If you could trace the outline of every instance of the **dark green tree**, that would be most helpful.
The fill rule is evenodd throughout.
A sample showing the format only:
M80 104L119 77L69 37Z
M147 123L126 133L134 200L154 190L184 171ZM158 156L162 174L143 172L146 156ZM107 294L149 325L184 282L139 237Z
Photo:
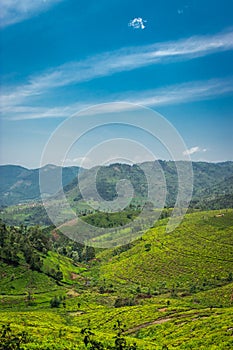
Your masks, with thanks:
M85 253L84 251L85 255L85 260L88 261L89 261L95 258L95 248L91 246L86 246Z
M22 344L26 344L28 341L28 335L26 332L16 333L11 329L10 324L6 324L8 325L3 325L1 330L0 331L0 350L23 350Z

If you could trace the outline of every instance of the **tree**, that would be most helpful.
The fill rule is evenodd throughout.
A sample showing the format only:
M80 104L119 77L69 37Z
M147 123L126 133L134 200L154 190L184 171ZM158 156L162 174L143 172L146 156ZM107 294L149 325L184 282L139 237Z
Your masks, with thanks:
M117 320L117 322L114 326L114 330L116 331L116 335L114 338L114 346L108 345L104 346L100 341L96 341L95 339L95 335L92 331L90 327L90 320L88 323L88 327L82 329L80 333L84 335L83 341L86 347L90 350L137 350L137 346L136 343L135 343L131 345L127 344L127 341L123 334L125 330L125 325L122 325L121 321Z
M85 253L85 260L88 261L89 261L95 258L95 248L91 246L86 246Z
M0 246L3 247L4 243L4 242L6 239L7 235L7 231L6 226L2 221L0 218Z
M97 341L93 338L94 334L91 330L90 327L88 327L81 330L81 334L85 335L84 336L83 341L86 347L90 346L89 347L90 350L104 350L104 347L102 343L98 341Z
M0 332L0 350L17 350L24 349L20 346L23 344L27 343L28 341L28 335L26 332L16 333L11 329L10 324L8 324L2 326L2 330Z
M54 276L57 281L62 281L63 277L63 275L62 271L58 270L57 272L56 270L55 276Z
M43 263L41 260L40 256L38 254L34 253L33 252L29 259L29 261L28 261L30 266L32 270L41 271L41 270Z
M233 276L232 272L229 272L227 279L228 283L229 282L233 281Z
M56 297L54 297L50 300L50 304L51 308L59 308L62 301L60 297L54 296Z

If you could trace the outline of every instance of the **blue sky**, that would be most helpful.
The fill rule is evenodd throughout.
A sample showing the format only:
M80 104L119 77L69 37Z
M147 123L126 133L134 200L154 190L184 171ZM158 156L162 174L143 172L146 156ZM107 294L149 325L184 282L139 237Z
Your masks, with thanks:
M49 138L58 126L73 114L89 106L105 103L122 101L149 107L163 115L177 130L184 140L193 160L214 161L233 160L232 152L233 144L232 136L233 126L233 0L216 1L180 0L159 1L149 0L138 1L124 0L79 0L1 0L0 11L1 50L0 54L1 78L1 164L20 164L27 167L39 167L42 153ZM152 148L158 158L170 158L155 141L150 141L150 137L133 129L110 126L100 131L92 132L70 150L66 160L67 165L77 164L96 143L115 137L131 137ZM101 121L101 113L93 113L93 118L97 118ZM144 161L143 155L134 161ZM138 28L128 25L137 22ZM128 113L122 109L121 113Z

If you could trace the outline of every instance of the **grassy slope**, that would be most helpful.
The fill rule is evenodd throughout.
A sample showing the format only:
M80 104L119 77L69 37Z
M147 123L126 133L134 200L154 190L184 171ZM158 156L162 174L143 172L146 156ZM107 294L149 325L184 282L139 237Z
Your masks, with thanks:
M86 273L83 268L73 266L70 260L53 253L45 260L45 266L53 267L59 264L65 279L60 287L53 280L44 274L26 270L23 266L16 268L1 265L0 272L1 277L0 288L5 294L0 295L0 325L11 321L13 330L27 330L32 338L24 349L84 349L80 329L87 326L89 319L97 339L111 342L114 335L113 326L118 319L124 323L129 342L136 341L140 349L159 350L166 344L169 349L230 349L233 345L233 334L232 325L233 309L231 297L233 289L233 283L226 280L233 267L232 249L233 221L233 210L228 210L223 217L215 217L216 212L206 212L187 215L180 227L170 234L165 233L165 221L159 222L155 228L149 231L127 251L115 257L110 250L100 254L101 261L93 263ZM156 291L161 293L150 298L140 299L138 305L118 308L113 306L117 297L126 295L135 296L138 285L145 293L150 287L152 294ZM53 295L66 295L66 308L51 309L49 301ZM114 285L115 293L100 294L96 284ZM33 302L31 306L25 301L26 292L34 282L33 295ZM92 280L91 287L86 287L86 277ZM194 284L197 288L195 292L187 293ZM77 274L77 280L70 279L72 272ZM146 252L145 245L151 243L151 250Z
M14 330L25 330L31 335L32 339L25 349L84 349L80 332L81 328L87 326L90 319L92 329L98 339L112 341L114 334L112 329L117 320L121 320L126 326L125 334L129 337L128 342L136 341L140 349L162 349L162 345L167 345L169 349L230 349L232 345L232 327L233 307L222 308L218 307L212 308L197 304L188 300L169 299L171 304L167 307L167 298L159 297L144 301L141 305L116 309L103 303L101 299L105 300L109 297L93 293L67 299L67 308L55 310L49 308L48 303L43 304L43 308L26 307L24 311L1 311L0 325L11 321ZM81 302L81 309L77 308L77 302ZM217 296L222 295L219 291L215 290Z
M104 252L100 257L102 263L100 269L100 274L102 278L113 284L139 286L148 286L154 289L159 289L161 285L171 288L175 285L180 290L190 288L194 285L198 288L205 287L205 285L214 286L222 284L233 270L233 210L225 210L223 217L217 217L218 211L200 212L187 215L179 227L171 233L166 233L166 219L158 222L155 228L148 231L132 248L118 256L113 256L108 252L107 257ZM149 252L146 248L147 244L151 245Z
M1 308L10 308L13 306L19 310L23 310L29 304L26 302L28 293L31 293L32 297L36 302L34 306L42 307L41 303L45 303L48 307L51 298L56 295L65 295L67 288L75 286L84 285L85 278L80 276L80 273L86 270L86 268L80 265L81 266L74 265L70 259L53 252L48 252L48 255L43 260L43 265L42 272L34 271L28 268L27 263L16 267L0 262L0 292ZM58 265L63 275L63 279L59 283L48 274L51 269L57 270Z

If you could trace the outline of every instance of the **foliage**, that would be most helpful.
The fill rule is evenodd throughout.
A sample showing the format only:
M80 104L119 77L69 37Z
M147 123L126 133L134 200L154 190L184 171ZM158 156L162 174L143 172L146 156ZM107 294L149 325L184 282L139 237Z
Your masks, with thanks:
M85 346L90 350L137 350L137 346L135 342L133 345L131 345L127 344L127 341L123 335L126 326L122 325L121 321L117 320L117 322L113 327L116 332L116 334L114 337L114 344L113 346L109 345L104 346L102 342L98 341L95 339L95 335L92 331L89 325L88 327L82 329L80 333L84 335L83 343L84 341Z
M166 232L167 218L160 220L138 240L126 246L103 251L95 250L96 259L91 262L85 262L86 247L80 247L83 263L79 263L79 255L72 261L72 257L79 247L52 229L44 230L40 228L8 227L1 224L0 245L10 247L15 245L18 259L17 265L2 258L0 264L0 326L11 323L13 338L21 337L23 331L30 335L26 342L19 345L26 350L53 350L118 349L160 350L164 349L223 350L232 348L233 344L232 318L233 314L232 250L233 210L228 209L220 211L196 212L186 215L181 225L171 233ZM25 259L26 242L34 254L39 256L43 263L40 271L33 270ZM55 273L62 272L62 280L55 279ZM83 343L86 336L87 346ZM34 233L39 234L36 240ZM115 307L118 302L120 307Z
M119 297L115 300L114 307L118 308L119 307L128 306L132 306L136 305L136 303L135 299L131 298L125 298Z
M40 271L43 264L39 252L46 254L50 246L50 242L48 238L39 227L27 228L24 225L19 228L15 227L7 227L4 223L0 221L0 230L1 234L0 247L1 248L0 255L0 260L1 260L13 265L18 265L20 261L20 256L23 255L25 260L29 265L32 270Z
M140 211L130 208L126 208L125 210L114 213L111 213L97 212L84 217L83 220L92 226L109 228L123 226L125 225L134 219L139 215Z
M59 308L61 304L65 307L66 303L65 305L65 297L59 296L59 297L55 295L50 301L50 304L51 308Z
M9 323L5 325L3 325L1 330L0 333L0 350L19 350L24 348L22 347L20 346L28 342L28 334L24 331L20 333L17 333L12 330Z
M171 233L166 232L167 219L158 221L155 226L146 233L127 250L117 255L108 251L107 262L105 258L105 251L96 256L102 261L100 264L99 273L104 280L109 284L113 284L114 288L126 289L130 286L136 290L138 286L150 288L153 293L155 289L157 294L170 293L173 289L173 294L194 293L220 286L226 285L230 281L233 268L232 241L233 223L233 211L229 209L222 211L198 212L186 215L181 224Z

